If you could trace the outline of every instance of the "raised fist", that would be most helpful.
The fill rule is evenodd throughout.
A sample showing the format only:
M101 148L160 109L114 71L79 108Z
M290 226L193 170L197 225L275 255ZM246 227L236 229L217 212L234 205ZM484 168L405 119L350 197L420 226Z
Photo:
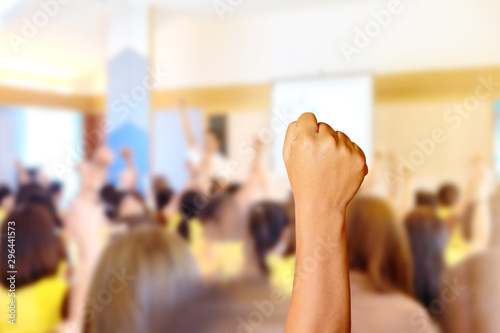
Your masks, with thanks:
M340 210L344 211L360 187L368 171L364 152L342 132L333 130L327 123L317 123L316 117L311 113L303 113L296 122L292 122L287 129L283 150L283 155L288 175L294 196L297 205L303 205L314 206L314 209Z

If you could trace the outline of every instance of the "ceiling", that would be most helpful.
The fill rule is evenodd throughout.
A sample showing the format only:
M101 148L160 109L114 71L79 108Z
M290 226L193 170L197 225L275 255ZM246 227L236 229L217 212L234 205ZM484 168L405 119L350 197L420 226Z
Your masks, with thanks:
M52 90L70 85L81 91L104 90L107 46L106 38L107 34L106 21L107 14L122 0L8 0L0 0L0 84L31 85L36 88L41 84ZM236 17L283 10L316 6L327 4L349 2L345 0L188 0L128 0L136 2L147 2L159 15L158 25L169 20L162 20L165 16L184 15L219 19L215 5L222 3L232 4L231 17ZM41 3L53 3L56 1L67 2L54 11L53 17L34 34L27 39L23 38L26 21L32 21L32 17L41 11ZM50 76L50 82L47 86L47 76Z

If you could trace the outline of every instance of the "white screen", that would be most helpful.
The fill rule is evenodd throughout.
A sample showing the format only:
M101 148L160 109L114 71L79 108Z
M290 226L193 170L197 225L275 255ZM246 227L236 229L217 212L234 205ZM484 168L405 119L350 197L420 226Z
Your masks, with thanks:
M333 78L304 80L285 81L276 83L273 88L273 114L271 120L271 126L275 135L273 150L273 169L276 176L285 176L286 172L281 154L286 130L286 126L278 126L278 124L286 124L297 119L299 115L305 112L310 112L314 113L318 121L328 123L333 129L342 131L353 141L361 147L370 161L372 146L372 78L369 74L353 76Z

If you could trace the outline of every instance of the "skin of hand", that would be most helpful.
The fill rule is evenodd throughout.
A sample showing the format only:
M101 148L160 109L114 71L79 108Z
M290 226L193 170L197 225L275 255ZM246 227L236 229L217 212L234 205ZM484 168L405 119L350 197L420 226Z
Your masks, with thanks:
M368 172L365 156L362 150L343 133L339 131L335 131L328 125L324 123L317 123L315 116L311 113L304 113L297 122L290 123L288 128L283 149L283 155L288 175L296 203L307 202L325 206L332 210L344 211L349 203L357 192L362 183L365 176Z
M295 202L297 251L294 284L291 303L284 333L337 332L350 333L350 296L349 277L345 231L345 220L346 208L360 187L368 171L364 152L342 132L334 131L328 124L318 123L314 115L306 112L297 121L290 124L286 134L283 150L283 155Z

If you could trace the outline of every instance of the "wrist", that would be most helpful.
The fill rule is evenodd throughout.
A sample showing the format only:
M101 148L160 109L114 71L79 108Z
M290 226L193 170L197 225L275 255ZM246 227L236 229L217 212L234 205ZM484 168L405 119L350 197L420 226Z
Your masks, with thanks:
M322 205L311 205L306 203L302 203L297 201L295 208L296 216L296 226L297 242L304 244L311 244L320 239L324 240L328 239L330 242L341 243L345 243L345 221L346 211L345 207L340 206Z
M296 199L295 202L295 210L297 216L304 216L305 218L328 219L344 219L346 214L346 205L341 203L331 202L323 198L318 200Z

